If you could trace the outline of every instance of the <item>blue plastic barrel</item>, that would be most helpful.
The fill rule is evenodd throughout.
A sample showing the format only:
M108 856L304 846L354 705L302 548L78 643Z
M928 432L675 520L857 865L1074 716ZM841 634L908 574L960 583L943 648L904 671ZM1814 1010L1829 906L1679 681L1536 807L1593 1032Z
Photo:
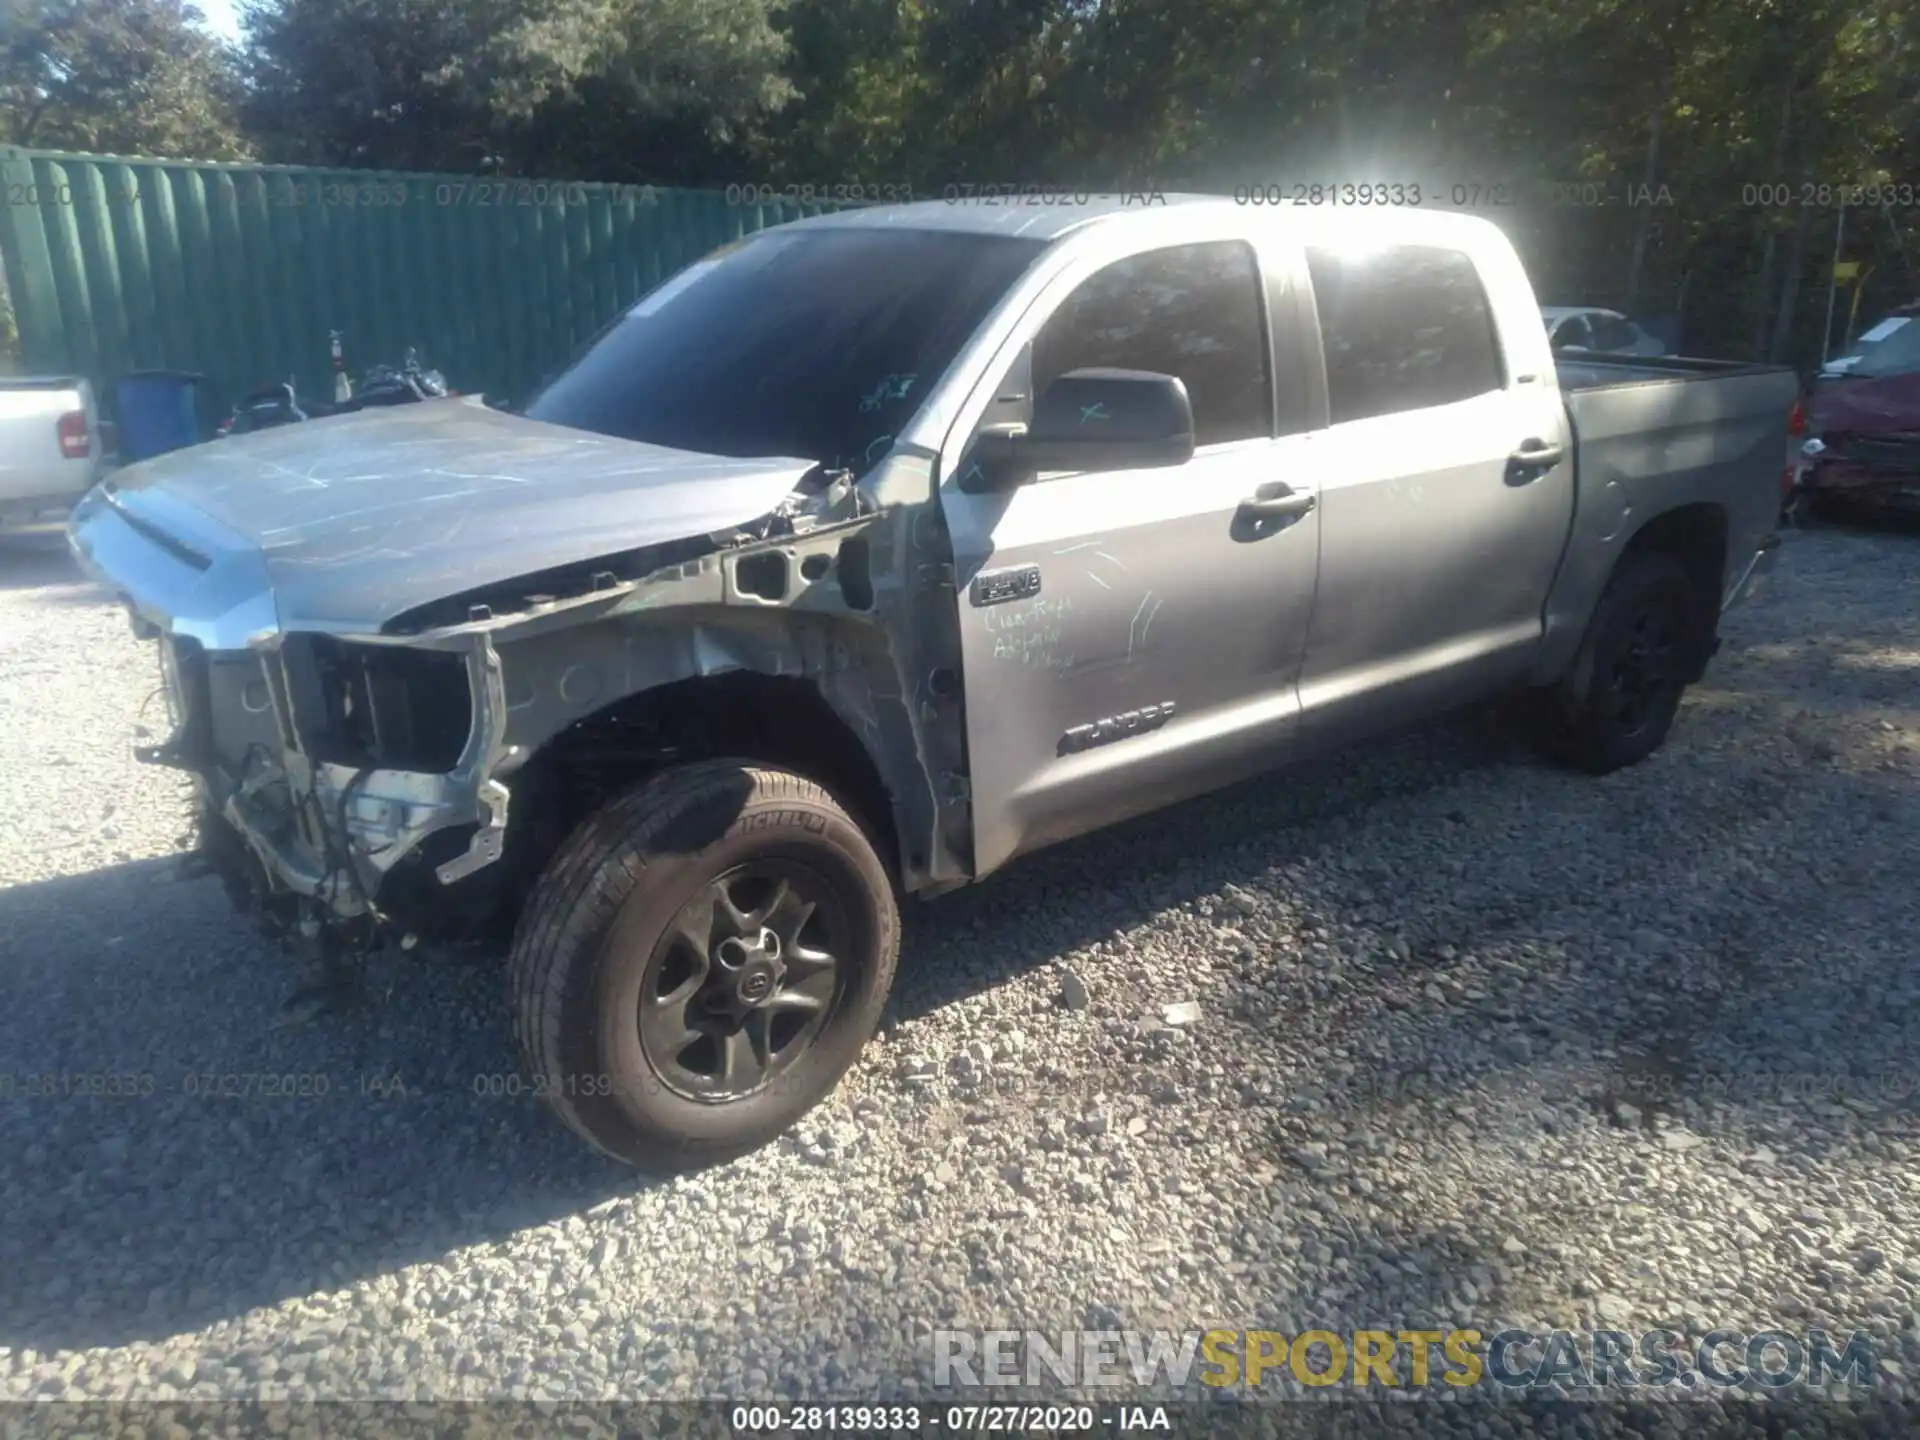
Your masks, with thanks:
M130 464L197 443L200 438L196 395L202 376L192 373L149 369L124 375L115 382L120 458Z

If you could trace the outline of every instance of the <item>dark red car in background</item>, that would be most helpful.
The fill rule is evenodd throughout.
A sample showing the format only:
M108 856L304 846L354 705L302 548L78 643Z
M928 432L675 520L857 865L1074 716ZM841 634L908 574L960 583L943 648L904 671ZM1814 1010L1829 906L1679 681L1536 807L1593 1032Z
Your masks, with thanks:
M1793 493L1801 509L1814 516L1872 511L1920 516L1920 302L1900 307L1862 335L1850 355L1828 363L1814 381L1804 408L1804 438L1800 442Z

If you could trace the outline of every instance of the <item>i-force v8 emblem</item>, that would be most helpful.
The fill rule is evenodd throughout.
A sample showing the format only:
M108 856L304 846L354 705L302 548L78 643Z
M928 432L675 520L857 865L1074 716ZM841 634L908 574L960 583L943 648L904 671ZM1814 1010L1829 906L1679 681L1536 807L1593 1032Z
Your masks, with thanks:
M1041 574L1038 566L1029 564L991 572L981 572L974 577L971 587L971 600L975 608L1033 598L1041 592Z

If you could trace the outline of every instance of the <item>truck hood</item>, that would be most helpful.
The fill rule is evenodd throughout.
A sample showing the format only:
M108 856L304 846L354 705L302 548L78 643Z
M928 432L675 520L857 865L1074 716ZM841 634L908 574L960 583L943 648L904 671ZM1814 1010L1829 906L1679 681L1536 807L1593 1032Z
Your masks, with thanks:
M243 601L243 570L265 582L277 628L368 633L422 604L545 570L723 530L763 516L791 492L814 464L799 458L749 459L718 457L606 437L491 410L473 401L451 398L315 420L189 447L121 471L102 482L76 512L70 534L81 560L165 627L182 618L209 623ZM188 585L144 563L129 531L203 579ZM257 627L267 609L256 603L245 607ZM155 591L200 590L195 601Z

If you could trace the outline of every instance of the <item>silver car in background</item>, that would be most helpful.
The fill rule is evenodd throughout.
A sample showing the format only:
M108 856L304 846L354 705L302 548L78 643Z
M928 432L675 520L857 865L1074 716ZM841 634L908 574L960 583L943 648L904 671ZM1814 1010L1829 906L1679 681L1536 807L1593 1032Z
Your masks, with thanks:
M1618 311L1595 307L1542 306L1540 311L1549 336L1549 344L1553 350L1655 357L1666 355L1664 343Z

